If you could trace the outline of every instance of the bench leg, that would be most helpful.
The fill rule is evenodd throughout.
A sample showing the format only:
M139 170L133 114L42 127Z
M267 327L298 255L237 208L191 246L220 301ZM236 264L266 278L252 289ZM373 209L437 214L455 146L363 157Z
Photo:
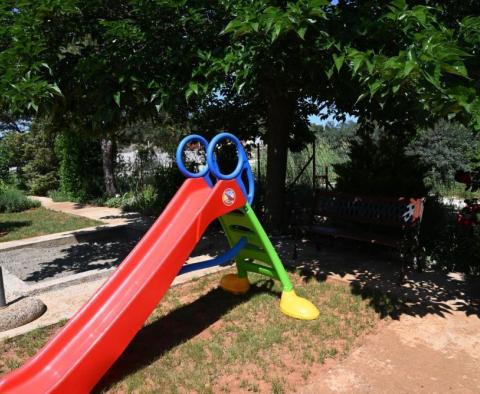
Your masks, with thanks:
M405 284L408 278L407 273L409 271L405 256L402 252L400 256L401 260L401 267L398 280L398 285L402 285Z
M410 241L407 237L404 237L403 241L400 247L399 254L400 258L401 266L399 277L398 284L401 285L405 284L408 278L408 274L410 271L413 262L412 245Z

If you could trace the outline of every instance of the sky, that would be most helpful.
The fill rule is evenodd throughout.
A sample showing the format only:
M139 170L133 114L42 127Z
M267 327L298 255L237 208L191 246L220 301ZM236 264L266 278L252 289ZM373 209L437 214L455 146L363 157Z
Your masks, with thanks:
M329 116L326 120L320 119L320 117L316 115L310 115L309 118L310 123L318 125L326 125L324 124L329 123L337 124L339 123L335 118L334 116ZM346 122L355 122L359 119L358 118L349 114L346 114ZM327 111L321 111L324 113Z

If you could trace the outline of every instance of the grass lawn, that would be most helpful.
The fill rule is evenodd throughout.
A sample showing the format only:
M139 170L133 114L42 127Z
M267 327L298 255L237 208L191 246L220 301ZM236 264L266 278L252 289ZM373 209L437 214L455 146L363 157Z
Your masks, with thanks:
M320 309L320 318L315 321L300 321L286 317L279 310L279 289L261 276L252 275L251 279L255 284L248 295L239 297L228 294L217 287L221 274L215 274L184 285L172 288L121 357L96 387L95 392L149 392L182 393L256 392L281 393L294 391L320 372L326 359L339 359L349 353L359 338L375 328L381 317L373 309L371 299L352 294L348 285L304 280L299 275L291 274L299 295L307 295ZM0 342L0 375L19 366L30 356L34 354L63 323L47 328L37 330L23 336Z
M17 213L0 213L0 242L16 240L43 235L79 229L82 228L95 226L101 224L101 222L77 216L71 215L42 208L37 208Z

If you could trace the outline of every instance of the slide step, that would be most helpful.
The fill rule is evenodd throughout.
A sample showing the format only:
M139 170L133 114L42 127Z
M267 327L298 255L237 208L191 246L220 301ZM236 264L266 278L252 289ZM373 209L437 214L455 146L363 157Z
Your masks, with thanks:
M242 214L234 214L230 213L226 215L225 216L230 226L231 225L237 225L249 228L250 224L249 220Z

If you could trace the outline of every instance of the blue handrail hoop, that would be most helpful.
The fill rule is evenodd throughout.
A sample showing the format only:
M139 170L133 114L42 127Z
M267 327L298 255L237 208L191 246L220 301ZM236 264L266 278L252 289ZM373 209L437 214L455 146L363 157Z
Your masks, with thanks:
M192 142L196 141L201 143L204 146L206 153L208 148L208 141L203 137L199 135L192 134L182 139L176 150L176 162L178 167L180 171L185 177L190 178L199 178L203 177L207 175L209 171L208 164L199 172L195 173L188 171L184 164L183 159L183 153L186 145Z
M180 143L176 152L176 161L179 169L185 177L196 178L205 177L208 183L212 184L209 174L213 175L218 180L227 180L236 179L249 204L253 203L254 193L254 179L248 159L247 155L239 139L232 134L224 132L215 136L210 143L203 137L199 135L191 135L184 138ZM218 143L223 140L228 140L234 143L236 147L238 161L234 170L229 174L223 174L220 170L216 159L215 150ZM200 142L204 147L206 151L206 164L202 170L196 173L188 172L183 160L183 153L186 145L194 141ZM247 185L246 186L241 176L246 176Z

